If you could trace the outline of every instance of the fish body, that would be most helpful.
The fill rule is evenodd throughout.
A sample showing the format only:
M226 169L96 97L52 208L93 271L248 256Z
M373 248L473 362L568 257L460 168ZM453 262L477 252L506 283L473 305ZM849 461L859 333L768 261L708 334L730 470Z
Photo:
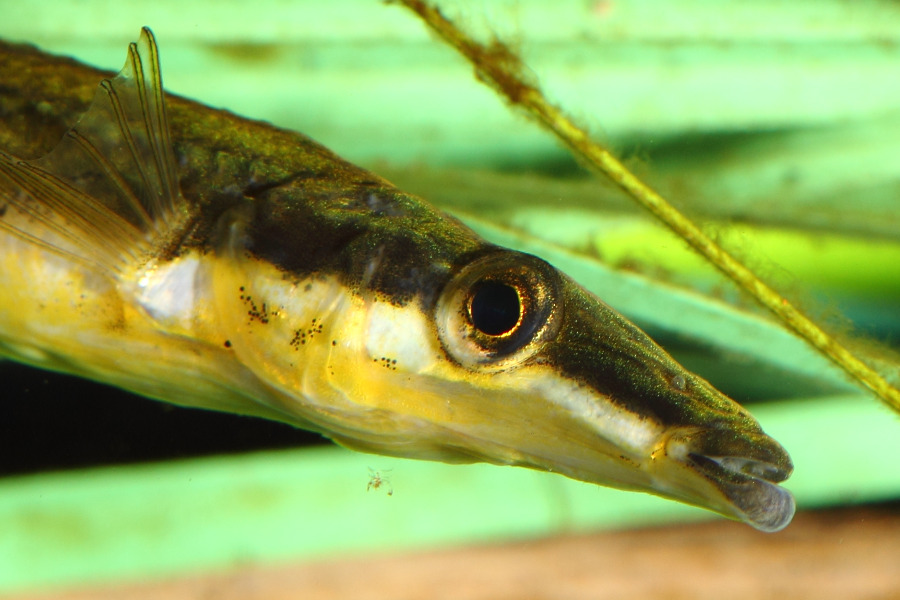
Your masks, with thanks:
M459 222L304 137L163 93L156 43L146 28L119 74L94 87L103 74L22 46L0 45L0 304L0 353L29 364L95 379L164 401L274 419L319 432L350 448L390 455L453 462L483 461L552 471L589 482L654 493L710 509L770 532L786 526L794 512L793 497L778 485L793 469L788 455L743 408L682 367L634 325L543 260L487 243Z

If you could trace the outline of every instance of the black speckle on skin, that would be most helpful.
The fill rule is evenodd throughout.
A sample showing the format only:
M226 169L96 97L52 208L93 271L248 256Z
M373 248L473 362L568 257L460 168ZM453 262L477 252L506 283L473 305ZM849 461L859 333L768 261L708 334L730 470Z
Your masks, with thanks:
M296 329L290 342L291 346L298 350L300 346L312 341L317 335L322 333L323 329L323 323L316 318L313 318L309 327ZM333 340L332 345L337 344Z
M382 357L379 359L373 359L373 361L390 370L396 371L398 369L396 368L397 360L396 359L392 359L388 357Z
M257 321L262 324L268 324L270 315L266 303L262 303L261 307L257 306L251 295L241 295L240 298L248 308L247 313L250 322Z

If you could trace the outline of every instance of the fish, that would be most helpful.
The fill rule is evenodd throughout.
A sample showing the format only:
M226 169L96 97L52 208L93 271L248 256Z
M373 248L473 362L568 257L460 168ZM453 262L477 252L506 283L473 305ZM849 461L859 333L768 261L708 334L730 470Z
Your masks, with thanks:
M488 243L456 219L341 158L307 137L164 93L157 43L146 27L115 76L25 46L0 42L0 347L0 356L38 367L92 379L165 402L270 419L320 433L347 448L384 455L452 463L483 462L549 471L590 483L653 494L701 507L772 533L789 525L795 511L794 497L781 485L794 469L789 455L743 407L679 364L640 329L543 259Z

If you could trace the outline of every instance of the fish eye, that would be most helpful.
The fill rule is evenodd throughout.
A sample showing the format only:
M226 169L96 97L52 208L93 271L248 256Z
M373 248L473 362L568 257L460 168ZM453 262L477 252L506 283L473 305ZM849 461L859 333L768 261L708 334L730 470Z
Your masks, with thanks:
M467 265L451 278L439 296L436 309L436 322L443 347L452 359L463 366L482 371L498 371L520 364L532 356L557 332L561 316L560 289L560 276L551 265L533 256L516 252L498 250Z
M482 281L475 286L469 305L469 317L474 327L486 335L495 336L507 334L517 325L521 316L521 301L517 290L512 286L501 282L491 281Z

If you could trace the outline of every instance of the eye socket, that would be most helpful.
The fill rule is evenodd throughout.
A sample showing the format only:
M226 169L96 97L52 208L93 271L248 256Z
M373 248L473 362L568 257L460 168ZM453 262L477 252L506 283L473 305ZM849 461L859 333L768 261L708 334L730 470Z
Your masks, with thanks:
M436 320L441 341L449 356L463 366L483 371L498 371L517 365L534 355L547 340L552 338L558 330L561 315L560 290L560 276L551 265L533 256L512 251L498 250L467 265L448 282L437 301Z

